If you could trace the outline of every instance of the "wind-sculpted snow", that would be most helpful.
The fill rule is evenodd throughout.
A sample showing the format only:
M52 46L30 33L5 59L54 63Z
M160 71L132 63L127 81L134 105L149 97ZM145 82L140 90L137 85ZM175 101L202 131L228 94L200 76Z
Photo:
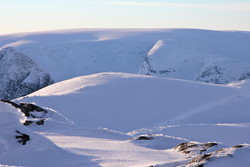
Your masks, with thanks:
M51 79L49 74L40 69L33 60L21 53L17 51L13 48L6 48L0 51L0 98L3 99L12 99L29 94L54 82Z
M57 31L30 33L25 33L0 36L0 48L9 47L14 47L35 61L43 70L47 71L56 82L75 77L85 75L101 72L125 72L184 79L221 84L228 83L234 81L246 79L250 77L250 61L249 57L250 53L250 37L249 33L242 32L216 31L188 29L78 29L80 30Z

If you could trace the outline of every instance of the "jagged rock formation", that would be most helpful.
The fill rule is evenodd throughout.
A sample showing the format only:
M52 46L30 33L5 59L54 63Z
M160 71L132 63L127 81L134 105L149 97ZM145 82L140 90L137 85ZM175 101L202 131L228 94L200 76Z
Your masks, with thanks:
M32 59L25 55L10 47L9 47L2 49L0 52L0 98L3 99L12 99L29 94L37 90L53 83L53 81L48 73L45 72L37 66L37 65Z
M241 149L249 149L249 145L247 144L242 144L238 145L231 147L220 149L210 153L206 153L195 157L189 162L185 165L182 166L185 167L198 167L209 166L211 162L212 163L217 163L215 162L221 159L225 159L223 160L227 161L226 158L234 159L238 159L240 157L235 158L235 153ZM247 161L246 157L245 159L244 157L245 161ZM225 162L223 166L227 164ZM238 162L238 166L240 163L241 162ZM213 166L212 164L211 166Z

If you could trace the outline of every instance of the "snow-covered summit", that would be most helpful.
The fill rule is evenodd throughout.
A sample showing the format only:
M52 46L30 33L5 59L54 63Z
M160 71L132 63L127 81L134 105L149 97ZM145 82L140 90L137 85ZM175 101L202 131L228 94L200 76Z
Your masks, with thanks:
M247 79L250 77L250 64L249 53L250 35L239 32L229 32L207 31L196 30L183 31L173 35L173 38L165 38L163 37L157 41L148 53L142 66L141 67L140 72L143 74L177 78L222 84L231 83L229 82Z
M49 74L45 72L37 66L37 64L29 57L19 52L15 49L10 47L9 47L2 49L0 52L0 98L3 99L11 99L29 94L29 93L33 92L50 84L53 83L52 79L51 79Z
M17 48L19 51L33 59L43 70L48 71L53 79L57 82L79 76L103 72L120 72L137 73L192 80L224 84L234 81L247 79L250 75L250 61L249 57L250 51L250 36L248 32L234 31L218 31L191 29L79 29L75 30L55 31L32 33L25 33L0 36L0 49L11 46Z

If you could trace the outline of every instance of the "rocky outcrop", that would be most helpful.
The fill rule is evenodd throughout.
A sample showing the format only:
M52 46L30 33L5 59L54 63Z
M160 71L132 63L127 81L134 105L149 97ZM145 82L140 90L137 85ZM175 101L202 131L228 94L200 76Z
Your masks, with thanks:
M25 55L10 47L9 47L2 49L0 52L0 98L8 100L8 99L12 99L29 94L37 90L49 85L53 83L53 81L48 73L39 68L35 62L32 59Z
M220 84L224 84L229 82L230 81L225 81L224 77L223 76L223 72L226 70L221 68L217 65L210 65L212 66L208 66L207 68L199 70L201 71L197 78L196 79L196 80L210 83Z
M227 158L225 157L233 158L236 151L238 151L240 149L246 148L248 147L249 149L249 145L245 144L239 144L241 145L232 146L234 147L225 148L218 150L214 151L214 152L203 154L193 158L192 160L187 163L189 164L182 166L185 167L203 167L204 165L222 158Z
M29 103L20 103L20 104L7 100L0 100L0 101L11 104L14 107L18 109L25 115L26 119L23 125L27 126L33 124L39 125L43 125L45 123L46 119L46 117L45 117L48 112L48 111L36 105Z
M23 145L26 145L27 141L31 140L30 139L30 136L26 134L19 132L21 131L16 130L17 135L15 136L17 140L17 142Z
M132 140L153 140L154 138L150 135L142 135L129 139Z
M178 150L180 152L187 154L200 154L204 152L217 145L218 145L217 143L213 142L204 143L192 142L184 142L186 143L182 143L176 146L174 149Z
M223 159L224 161L222 166L227 166L227 159L225 158L228 158L232 160L234 157L237 161L237 158L235 158L235 154L240 150L243 149L247 149L248 152L249 150L250 145L248 144L241 144L234 146L230 147L222 148L222 145L214 142L203 143L193 142L185 142L187 143L182 143L173 148L175 149L175 150L184 154L187 155L187 160L189 160L180 166L183 167L202 167L209 164L214 163L218 160L219 160ZM249 156L246 154L240 154L240 156Z

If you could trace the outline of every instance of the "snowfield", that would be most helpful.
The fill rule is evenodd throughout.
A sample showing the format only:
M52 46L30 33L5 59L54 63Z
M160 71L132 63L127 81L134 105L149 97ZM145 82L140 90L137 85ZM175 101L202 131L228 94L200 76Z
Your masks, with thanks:
M0 101L0 167L54 167L58 166L67 167L178 167L249 167L250 161L250 80L250 58L250 35L246 32L234 32L184 29L156 29L152 30L128 29L80 29L78 30L54 31L35 33L25 33L0 36L0 55L1 73L0 78L2 82L0 93L9 95L8 86L12 85L13 91L24 92L18 85L25 85L28 91L27 82L35 87L45 78L49 78L48 86L26 95L12 100L4 99ZM14 57L23 58L24 62L31 62L29 69ZM20 75L24 74L21 79L14 80ZM8 59L17 64L9 63Z
M248 112L249 104L249 81L243 81L226 85L220 85L201 83L183 80L161 78L134 74L122 73L100 73L91 75L79 77L56 83L24 97L14 100L17 102L34 103L39 106L52 108L74 123L68 126L53 128L52 129L44 123L44 129L37 126L27 126L31 129L53 141L56 145L74 154L93 157L92 161L102 166L148 166L152 165L165 166L173 166L186 165L198 156L203 155L200 147L194 146L195 153L189 154L180 152L175 148L178 144L195 141L202 143L214 142L218 144L204 154L211 154L211 160L216 155L216 161L226 163L220 157L227 159L224 154L218 154L217 150L224 149L233 149L232 154L236 152L238 157L238 149L243 149L239 155L243 162L234 161L242 166L248 166L248 161L246 157L249 155L249 146L245 145L241 148L234 149L234 146L246 143L250 143L250 113ZM192 165L210 162L210 160L205 160L201 162L196 162Z
M151 127L158 125L186 123L186 124L201 123L249 123L250 114L247 109L250 105L248 95L240 89L228 86L221 86L194 82L174 79L169 79L122 73L101 73L87 76L79 77L57 83L33 93L21 99L21 101L28 102L34 102L40 106L52 108L59 112L74 122L77 126L93 128L102 127L127 132L135 129Z

